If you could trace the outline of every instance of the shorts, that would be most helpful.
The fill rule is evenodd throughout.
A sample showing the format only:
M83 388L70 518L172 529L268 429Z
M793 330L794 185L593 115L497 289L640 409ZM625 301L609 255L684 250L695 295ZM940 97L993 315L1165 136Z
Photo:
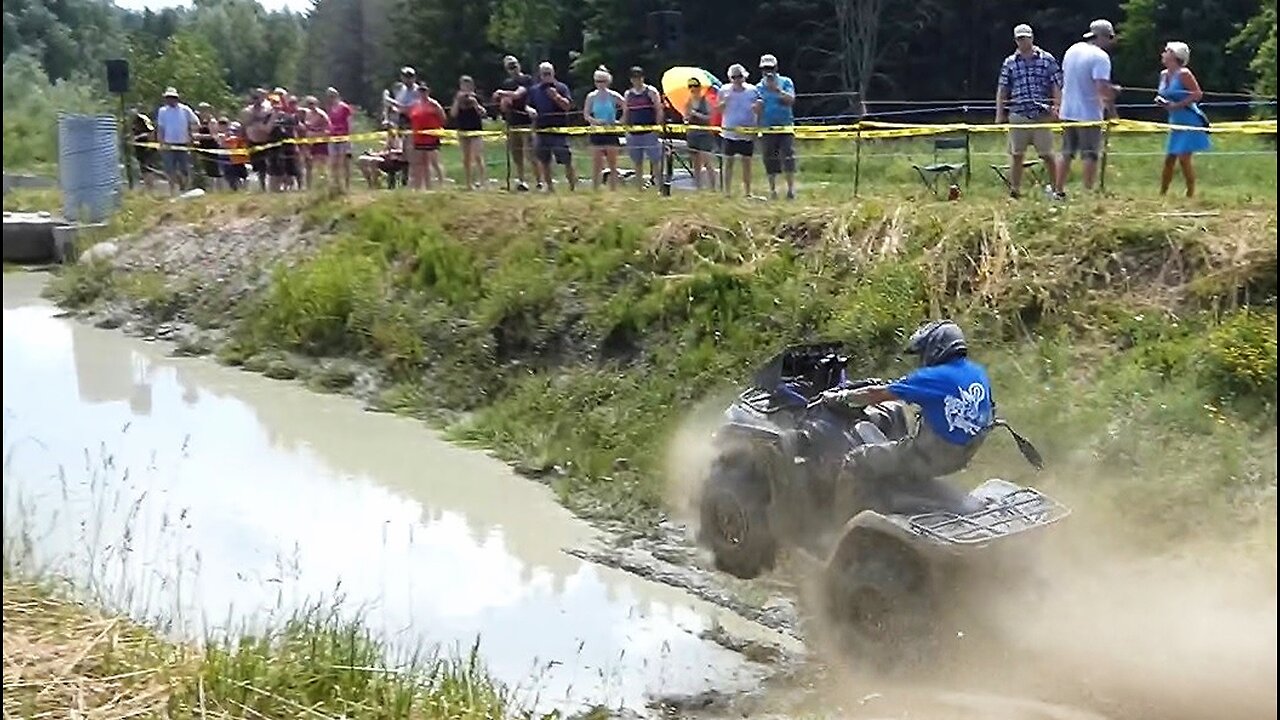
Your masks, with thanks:
M319 156L328 156L329 152L329 142L312 143L309 148L309 154L314 157Z
M300 165L295 147L283 146L272 149L267 158L266 169L267 175L272 177L301 176Z
M423 151L435 151L439 149L441 144L439 136L419 136L414 138L412 145L414 150Z
M348 141L341 142L330 142L330 154L336 156L343 156L350 157L352 154L352 144Z
M377 166L379 170L385 173L393 175L403 171L408 167L408 162L403 159L396 159L384 158L379 161Z
M716 136L713 132L702 130L691 130L687 132L686 139L689 149L702 152L714 152Z
M731 157L736 155L749 158L753 156L754 152L754 140L750 139L742 139L724 138L724 151L725 155Z
M653 163L661 163L663 152L656 133L635 133L627 135L627 152L632 163L639 165L646 158Z
M588 141L591 146L596 147L608 148L610 147L615 148L619 147L621 138L617 134L603 133L590 134Z
M266 143L249 143L250 161L250 166L253 171L259 175L266 174L269 164L269 158L274 152L274 148L269 149L261 147Z
M508 132L507 141L509 147L522 149L531 145L533 138L533 134L529 125L516 124L508 126Z
M1051 156L1053 152L1053 133L1048 127L1035 127L1035 125L1044 122L1040 119L1016 114L1010 114L1009 119L1010 124L1017 125L1029 125L1030 127L1016 127L1009 130L1009 149L1011 154L1019 155L1024 154L1028 146L1034 146L1040 158Z
M571 162L571 152L567 136L559 134L540 133L535 136L534 143L534 151L535 159L541 163L550 163L554 157L556 164L568 166Z
M206 153L202 153L201 162L201 168L203 173L210 178L219 178L223 176L223 166L227 164L227 160L216 155Z
M1063 129L1063 153L1067 158L1072 158L1078 155L1087 160L1096 160L1100 156L1102 148L1102 127L1089 127L1069 126Z
M135 147L134 155L142 172L156 168L158 151L152 148L140 147Z
M795 173L794 135L790 133L771 133L762 136L762 141L763 160L766 173L774 176L780 172Z
M190 153L184 149L162 149L161 155L164 172L168 175L189 175L191 170L191 164Z

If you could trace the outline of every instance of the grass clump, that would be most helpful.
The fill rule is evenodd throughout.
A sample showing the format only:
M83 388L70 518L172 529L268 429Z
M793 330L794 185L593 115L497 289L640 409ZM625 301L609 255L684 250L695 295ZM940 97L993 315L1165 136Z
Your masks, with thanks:
M123 617L113 616L72 599L48 585L6 573L4 580L4 710L7 717L36 717L71 712L77 716L111 718L299 717L309 715L325 717L487 720L519 716L507 690L487 676L475 647L465 658L417 657L399 666L388 665L389 649L367 633L357 621L342 621L333 612L319 608L297 615L278 630L225 640L209 639L203 649L172 643Z

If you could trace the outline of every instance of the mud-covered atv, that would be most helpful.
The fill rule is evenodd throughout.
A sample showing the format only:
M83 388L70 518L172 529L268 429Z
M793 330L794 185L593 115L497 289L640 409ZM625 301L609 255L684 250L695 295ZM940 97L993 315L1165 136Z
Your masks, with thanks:
M904 480L901 493L889 504L837 507L837 482L858 482L840 475L844 457L854 446L903 438L912 432L905 406L895 400L858 409L833 408L819 401L823 391L840 386L858 386L847 379L848 360L837 343L791 346L772 358L725 412L725 421L715 434L716 456L699 498L699 543L711 551L717 568L741 578L752 578L773 568L781 543L800 549L823 563L823 606L849 650L891 664L903 638L928 636L939 598L981 574L1007 575L1023 571L1025 543L1007 543L1008 539L1052 524L1070 513L1064 506L1036 490L993 478L967 494L933 479ZM1041 462L1033 447L1014 432L1019 447L1033 464ZM883 488L853 497L886 497Z

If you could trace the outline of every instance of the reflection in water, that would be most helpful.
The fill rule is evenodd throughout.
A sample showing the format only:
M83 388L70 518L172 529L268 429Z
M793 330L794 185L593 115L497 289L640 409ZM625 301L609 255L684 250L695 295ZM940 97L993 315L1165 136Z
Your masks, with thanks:
M53 309L35 302L33 279L6 276L4 321L5 505L6 544L19 526L34 537L33 553L82 580L112 590L134 613L167 618L181 627L242 625L335 594L365 611L369 627L404 647L430 641L465 648L479 635L483 654L497 676L554 706L573 707L587 701L640 707L648 694L746 686L757 682L759 668L696 636L713 619L743 632L735 617L668 588L571 558L561 548L590 543L595 534L556 503L545 488L516 476L494 459L444 443L410 420L361 412L354 403L195 360L164 358L163 349L53 317Z

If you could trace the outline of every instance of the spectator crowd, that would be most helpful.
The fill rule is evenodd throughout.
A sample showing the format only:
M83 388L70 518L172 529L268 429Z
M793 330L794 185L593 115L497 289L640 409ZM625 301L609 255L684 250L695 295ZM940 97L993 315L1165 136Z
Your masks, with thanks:
M759 82L738 62L727 69L728 84L704 88L703 78L689 77L681 108L648 81L643 67L630 67L626 87L618 91L610 70L600 66L579 106L551 63L540 63L535 76L525 73L514 55L502 59L506 77L490 95L484 96L469 75L459 78L455 92L442 103L411 66L402 67L397 81L383 92L378 146L356 154L350 138L357 113L336 88L300 98L285 88L254 89L234 115L218 114L208 103L184 104L176 88L167 88L155 114L131 111L135 155L148 188L161 173L175 194L191 187L196 169L213 187L239 190L255 185L260 191L282 192L312 188L322 176L331 185L350 188L353 164L370 189L384 186L424 190L448 182L439 151L446 138L456 140L461 152L463 187L486 188L485 127L503 127L513 190L529 191L529 164L537 188L552 191L558 166L571 190L578 184L570 137L580 125L591 157L591 186L614 189L627 176L648 188L663 176L671 145L666 123L683 124L689 172L695 187L732 189L736 171L744 194L751 196L754 156L760 153L770 197L796 197L795 86L771 53L758 58ZM1084 187L1094 186L1104 138L1100 125L1065 127L1059 156L1049 122L1097 122L1116 115L1109 50L1116 37L1111 22L1096 19L1082 39L1064 53L1062 62L1034 43L1034 29L1023 23L1013 29L1015 49L998 70L995 121L1009 126L1009 187L1012 197L1021 196L1027 148L1034 147L1050 178L1044 192L1061 199L1073 159L1082 159ZM1196 104L1203 95L1189 67L1190 47L1173 41L1163 48L1158 103L1179 128L1170 133L1161 189L1167 192L1176 169L1181 169L1189 196L1196 190L1192 155L1208 148L1207 120ZM623 148L631 167L618 168Z

